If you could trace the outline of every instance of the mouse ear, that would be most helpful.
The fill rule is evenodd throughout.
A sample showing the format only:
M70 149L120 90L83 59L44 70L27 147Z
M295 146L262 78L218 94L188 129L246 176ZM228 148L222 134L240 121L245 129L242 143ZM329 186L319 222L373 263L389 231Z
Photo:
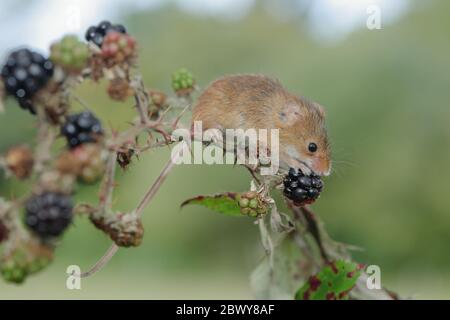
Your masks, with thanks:
M290 126L292 125L299 120L302 116L302 112L301 108L298 104L290 103L284 106L278 113L278 115L280 122L286 126Z
M319 104L318 103L314 103L314 105L316 108L320 116L324 118L326 114L325 108Z

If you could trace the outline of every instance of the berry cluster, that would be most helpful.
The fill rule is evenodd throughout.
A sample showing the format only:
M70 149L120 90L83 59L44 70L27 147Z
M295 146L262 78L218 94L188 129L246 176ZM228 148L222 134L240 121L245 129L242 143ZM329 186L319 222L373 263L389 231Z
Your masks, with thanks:
M12 52L8 57L6 62L1 71L1 75L3 79L6 92L16 98L22 108L27 109L32 113L36 113L30 101L36 92L45 86L53 74L53 63L40 54L25 48Z
M296 205L300 205L309 204L315 201L319 196L323 188L323 183L319 176L313 173L308 176L303 174L301 170L296 170L292 167L284 180L284 195L289 199L293 201Z
M162 110L167 109L168 105L167 96L165 92L159 90L153 89L148 89L148 94L150 98L149 113L149 117L152 119L156 119L159 117L160 113Z
M105 168L105 162L102 156L102 148L97 144L91 143L87 143L61 153L56 162L56 167L58 171L64 174L70 174L75 176L82 182L90 184L95 182L104 174Z
M53 259L53 253L51 248L32 241L28 241L24 242L18 242L8 255L2 257L0 264L0 272L5 281L18 284L23 283L27 276L35 273L46 267Z
M3 277L6 281L18 284L24 282L28 273L28 265L27 260L23 253L16 253L6 261L2 261L2 263L0 266L0 271Z
M126 30L124 26L120 24L112 25L111 22L107 21L102 21L96 26L90 26L86 32L85 37L87 41L91 41L97 45L97 46L102 47L103 42L105 37L109 32L114 31L125 34Z
M167 95L162 91L154 89L150 89L148 92L149 95L151 100L152 104L159 108L164 108L166 105L167 107Z
M129 61L132 57L136 56L136 40L128 34L123 34L119 32L113 32L108 33L105 37L101 49L101 53L108 67L115 66L113 65L121 64L126 61Z
M10 148L5 155L5 163L10 172L18 179L24 179L30 176L32 172L34 163L34 159L32 150L28 147L24 145L21 145Z
M129 96L133 95L134 91L133 90L129 84L128 80L121 78L115 78L110 81L108 86L107 89L108 94L111 99L119 101L125 101Z
M100 217L102 218L91 217L92 223L99 229L103 231L110 236L110 237L119 247L135 247L140 245L142 241L144 233L143 225L140 218L133 212L131 213L117 213L108 217Z
M74 148L82 144L90 142L96 142L102 134L102 129L100 121L89 111L84 111L84 112L68 116L66 121L61 130L62 135L66 137L68 144L70 148Z
M254 191L251 191L240 194L238 194L236 198L239 204L242 214L247 215L252 217L256 217L267 213L268 209L267 203L263 200L258 192Z
M59 65L68 70L78 71L83 68L86 64L89 56L89 52L88 48L85 43L79 41L75 35L66 35L59 41L53 44L50 49L51 51L50 58L54 63Z
M175 72L172 76L172 86L174 90L179 96L188 95L193 91L195 82L193 75L186 69L185 68L181 68L181 69Z
M70 197L64 194L55 192L45 192L45 193L31 197L26 204L26 215L25 222L28 227L39 236L42 238L54 237L62 234L72 221L72 214L73 206Z

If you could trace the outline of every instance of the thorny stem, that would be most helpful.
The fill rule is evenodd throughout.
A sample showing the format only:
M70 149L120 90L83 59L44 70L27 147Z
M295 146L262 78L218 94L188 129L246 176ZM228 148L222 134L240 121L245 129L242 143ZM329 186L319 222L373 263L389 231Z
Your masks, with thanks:
M144 195L134 211L139 218L141 216L144 209L153 198L170 172L173 168L176 162L176 158L180 155L178 153L175 159L170 158L155 181ZM114 242L105 253L93 266L89 271L80 274L80 278L84 278L94 274L98 271L102 269L112 258L115 255L119 248Z
M133 126L127 130L117 135L106 142L107 147L112 151L119 151L123 144L128 143L132 143L143 132L152 130L162 135L165 141L165 144L172 142L170 134L163 129L162 115L158 120L154 121L147 120L148 122L144 124L140 123ZM179 119L178 117L170 126L172 130L175 129L177 123Z
M144 209L153 198L158 190L159 190L163 182L164 182L168 175L175 165L176 161L180 154L177 154L177 156L173 158L175 159L170 158L157 178L152 185L145 194L144 196L138 205L135 210L136 215L139 217L141 216Z
M56 137L56 133L52 129L50 125L45 119L45 115L42 111L38 115L38 126L37 141L38 143L35 149L35 164L33 169L36 173L40 173L44 170L46 162L51 159L51 154L50 150Z
M101 258L86 272L81 273L79 276L81 278L85 278L90 276L101 270L111 259L116 253L118 251L119 247L114 243L113 243ZM72 275L76 276L78 275L74 274Z
M145 125L149 122L148 113L149 98L144 86L142 79L140 76L139 76L134 79L132 83L132 87L135 89L135 93L134 98L135 96L136 107L140 117L140 120L141 124Z
M171 143L175 141L171 140L171 142L169 143L166 141L159 141L145 145L139 147L138 152L144 152L150 149L156 148L164 146L168 146Z
M255 180L258 185L261 185L261 182L257 176L255 171L254 168L251 167L247 165L243 165L249 172L254 180Z
M105 176L100 194L100 202L99 211L102 215L105 210L111 206L113 190L115 185L114 180L116 164L116 153L110 153L108 160L106 169Z
M164 114L156 121L150 121L148 117L148 111L149 99L147 94L141 77L136 77L133 82L133 86L135 90L135 95L136 107L138 111L140 119L140 124L134 126L115 138L110 146L110 151L111 155L109 159L108 166L101 194L100 209L100 214L104 214L105 210L111 207L112 194L114 187L114 179L116 155L116 151L120 148L123 143L134 140L143 132L147 130L152 129L162 134L165 140L164 144L168 145L173 140L167 140L167 134L164 130L160 128ZM144 209L153 198L174 166L180 154L176 154L175 158L168 161L161 172L158 177L144 195L134 211L139 218ZM80 278L86 278L102 269L115 255L119 248L114 242L101 258L86 272L80 274ZM187 106L177 118L172 125L172 130L176 127L180 118L189 106ZM152 147L157 146L157 144L145 146L141 151L147 150Z

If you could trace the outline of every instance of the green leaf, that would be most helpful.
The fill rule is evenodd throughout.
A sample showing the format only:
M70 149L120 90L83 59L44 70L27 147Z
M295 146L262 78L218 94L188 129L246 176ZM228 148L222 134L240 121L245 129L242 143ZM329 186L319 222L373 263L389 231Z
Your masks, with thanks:
M339 260L338 261L332 262L315 275L311 276L308 280L297 292L295 296L296 300L343 300L348 298L348 294L355 285L361 273L362 266L355 263Z
M203 195L188 199L181 204L181 208L186 205L193 204L201 205L208 208L212 210L226 215L233 216L242 216L238 201L236 199L236 193L228 192L226 193L207 196L203 196Z

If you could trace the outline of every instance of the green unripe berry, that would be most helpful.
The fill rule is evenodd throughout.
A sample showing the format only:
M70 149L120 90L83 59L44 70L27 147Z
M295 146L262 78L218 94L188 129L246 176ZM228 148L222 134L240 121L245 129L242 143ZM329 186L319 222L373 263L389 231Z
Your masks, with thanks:
M258 212L255 210L251 210L249 214L250 217L257 217L258 216Z
M11 274L10 281L13 282L17 283L21 283L25 280L26 276L26 272L22 269L13 269L12 271L11 269Z
M87 59L88 55L88 49L87 47L83 45L84 46L76 46L73 50L73 55L76 60L83 60Z
M194 84L194 80L192 75L187 69L183 68L181 68L172 75L172 86L175 91L177 91L183 89L188 89L192 88Z
M72 62L72 57L70 53L63 53L62 57L61 55L61 60L60 60L62 64L66 65L70 65Z
M245 198L241 198L239 201L239 205L243 208L248 207L249 203L249 199Z
M37 273L38 272L46 267L50 262L50 260L45 257L38 257L38 258L28 264L30 265L27 266L27 270L29 274Z
M71 49L79 42L76 36L72 35L67 35L62 38L61 42L60 42L63 48L66 49L70 50Z
M253 209L256 209L258 206L258 200L256 199L251 199L249 203L249 207Z
M26 268L27 267L14 263L14 261L11 261L2 267L1 274L5 281L19 284L24 282L25 279L27 275Z
M58 42L52 44L51 49L50 59L56 64L58 64L65 68L73 71L78 70L84 67L87 62L89 56L89 52L88 48L86 44L78 40L77 36L71 35L67 35Z

